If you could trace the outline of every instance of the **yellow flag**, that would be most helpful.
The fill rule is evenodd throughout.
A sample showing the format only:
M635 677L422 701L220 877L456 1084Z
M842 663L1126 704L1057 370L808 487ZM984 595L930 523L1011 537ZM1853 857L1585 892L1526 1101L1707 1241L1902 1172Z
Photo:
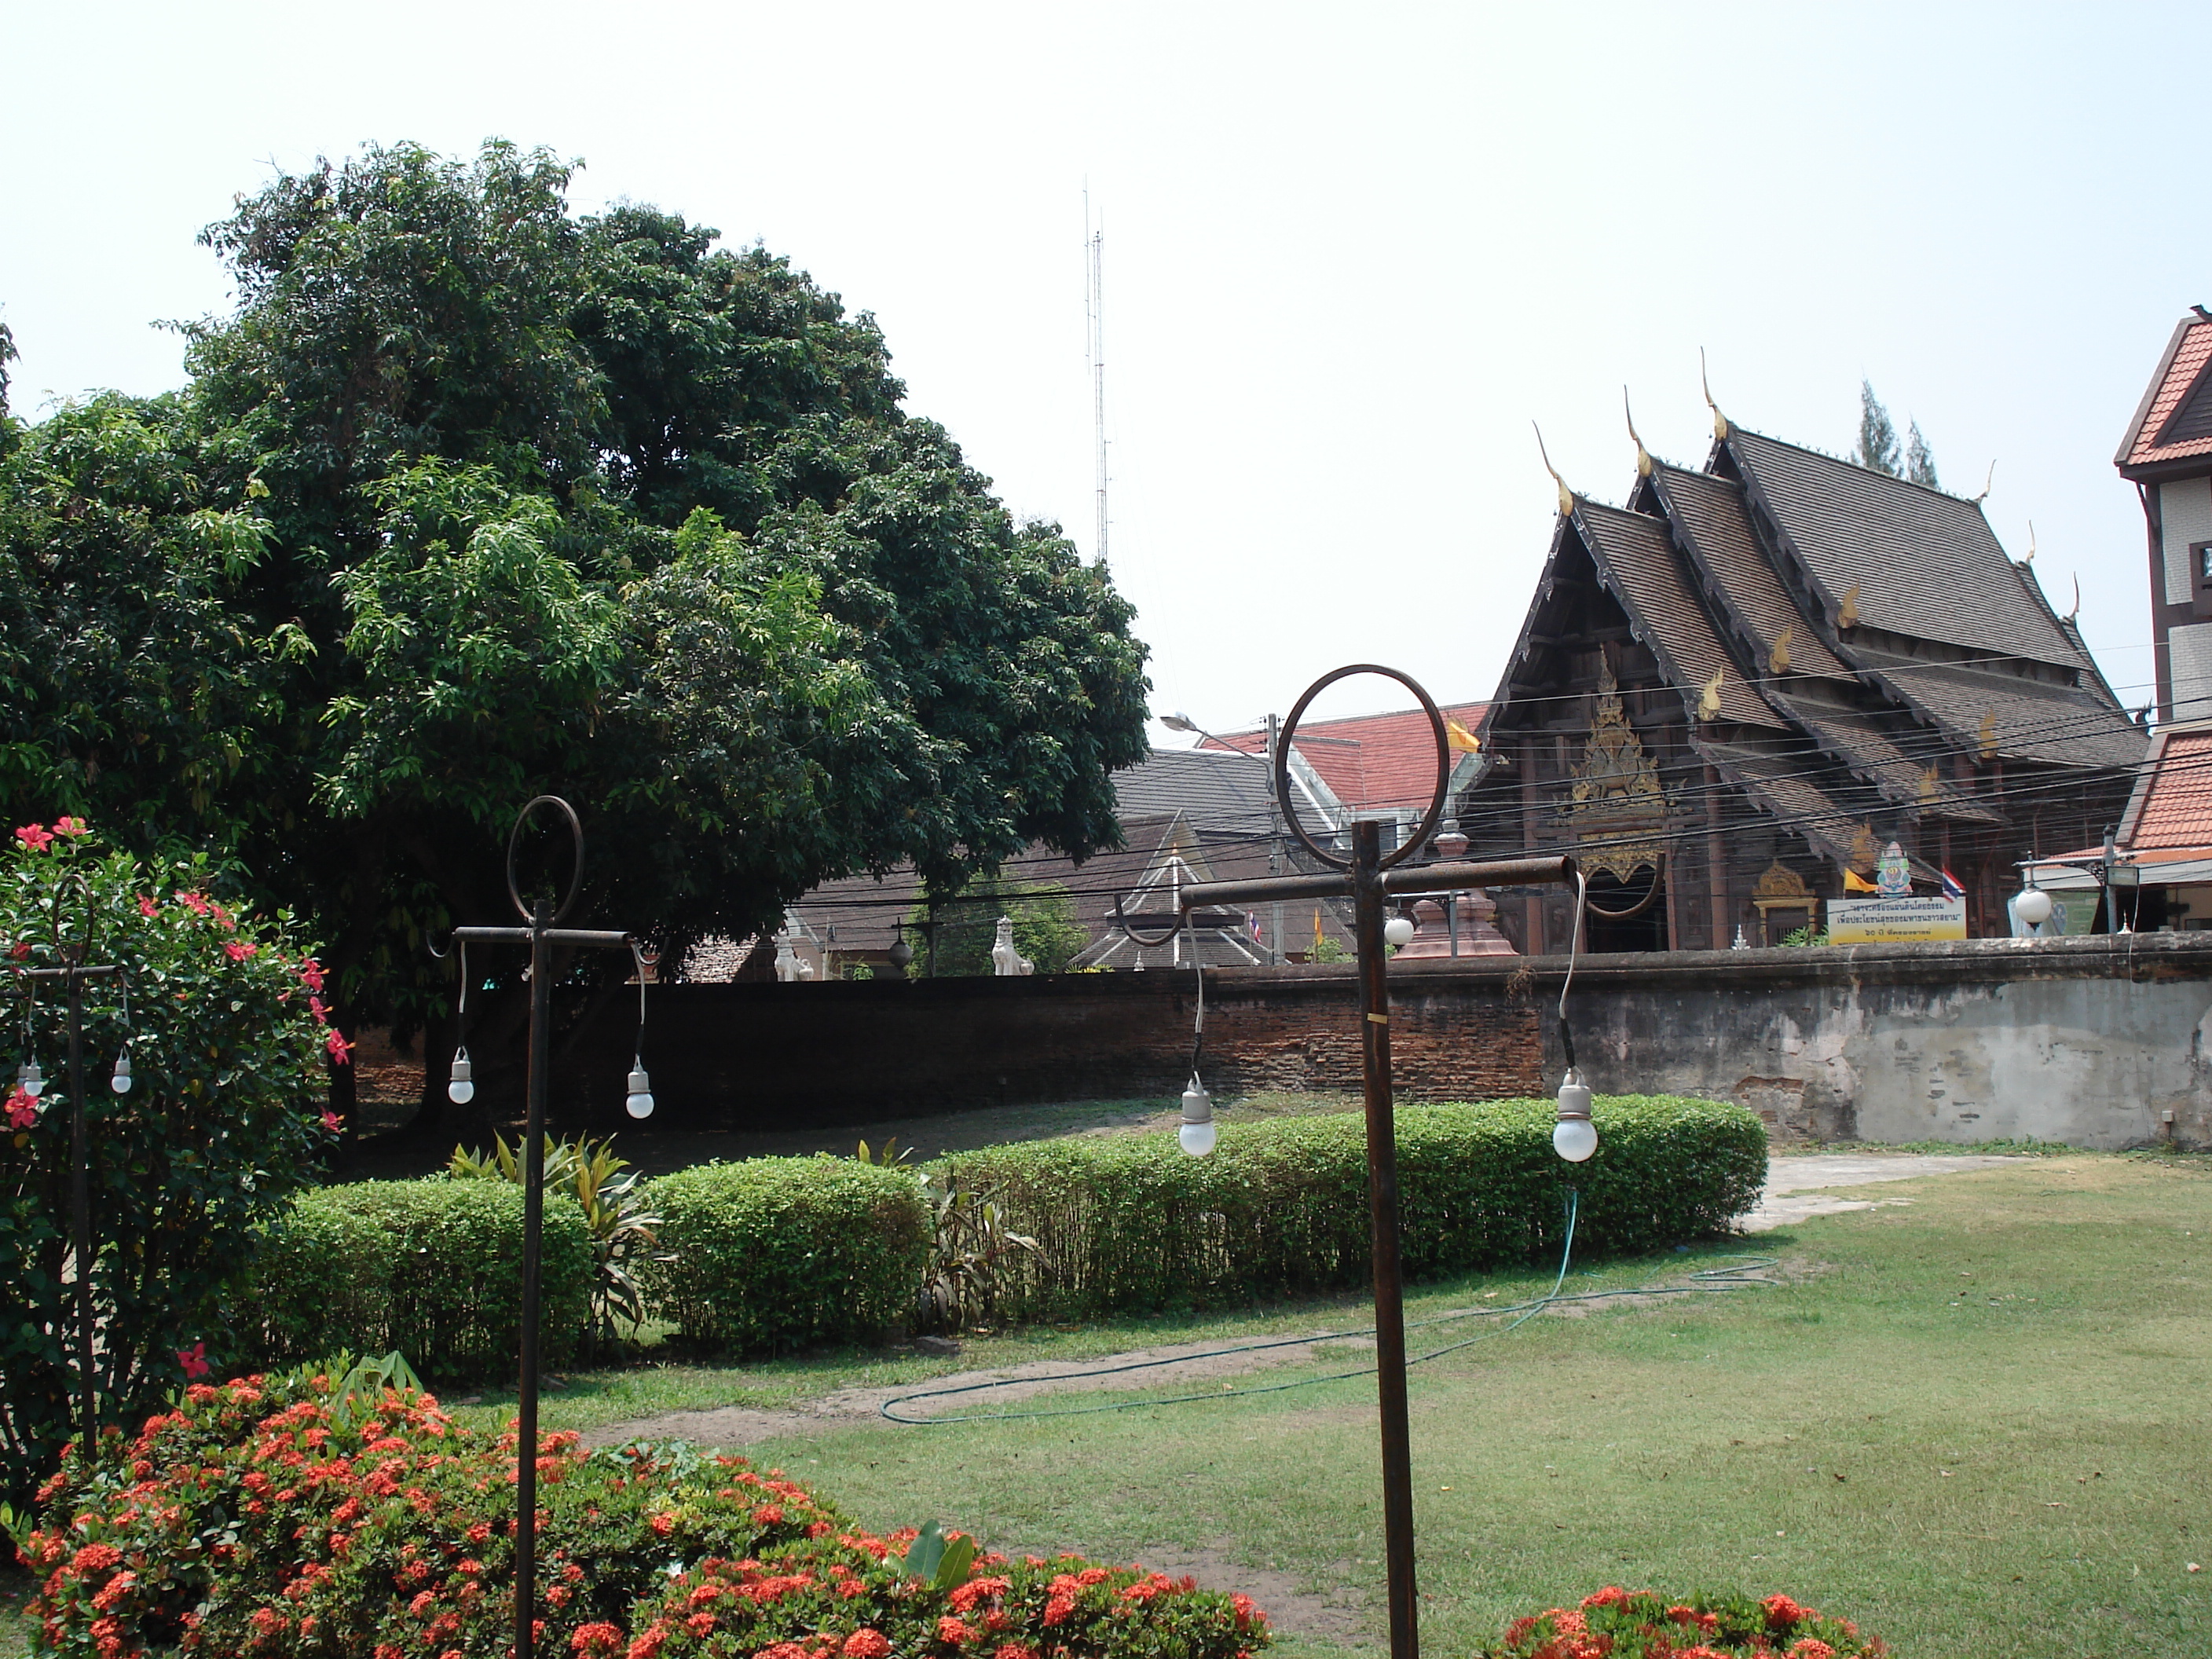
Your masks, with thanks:
M1853 872L1847 869L1844 872L1844 884L1846 892L1874 894L1880 890L1875 884L1864 879Z
M1452 750L1465 753L1476 753L1480 749L1478 737L1458 720L1447 717L1444 721L1449 748Z
M1316 956L1322 948L1323 942L1323 933L1320 905L1316 904L1314 915L1314 946Z

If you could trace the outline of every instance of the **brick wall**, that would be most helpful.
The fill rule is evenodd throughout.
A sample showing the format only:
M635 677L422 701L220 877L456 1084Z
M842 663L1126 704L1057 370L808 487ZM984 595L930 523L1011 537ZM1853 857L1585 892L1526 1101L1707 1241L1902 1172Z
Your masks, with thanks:
M1190 973L1155 972L930 981L669 986L652 989L646 1055L655 1090L657 1129L770 1128L1004 1104L1178 1094L1188 1074L1195 1000ZM1214 1093L1359 1088L1361 1053L1354 982L1347 967L1295 967L1208 975L1203 1075ZM1496 1097L1542 1091L1542 1047L1534 1006L1501 993L1492 981L1402 987L1394 1006L1395 1071L1401 1095L1416 1100ZM601 1128L617 1127L635 1024L635 1005L613 1000L576 1036L554 1068L556 1118Z
M1784 1139L1966 1141L2026 1135L2091 1146L2212 1146L2212 933L1584 957L1571 1000L1580 1063L1600 1093L1673 1092L1741 1101ZM656 1128L801 1127L996 1104L1174 1095L1188 1074L1194 999L1188 971L994 979L664 987L653 990L646 1052L659 1104ZM1391 968L1395 1083L1407 1099L1465 1099L1549 1093L1561 1066L1552 1018L1565 961L1509 957L1405 961ZM1225 970L1208 975L1205 1081L1214 1092L1355 1089L1360 1085L1356 988L1348 965ZM565 1047L555 1066L556 1118L566 1127L619 1127L635 1006L613 996Z

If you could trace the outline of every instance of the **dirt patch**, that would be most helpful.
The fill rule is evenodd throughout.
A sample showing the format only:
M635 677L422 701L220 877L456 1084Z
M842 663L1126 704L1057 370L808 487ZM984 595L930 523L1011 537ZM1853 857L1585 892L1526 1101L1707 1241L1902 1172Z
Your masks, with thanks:
M1042 1361L1000 1370L957 1373L926 1382L839 1390L786 1411L736 1407L674 1413L588 1431L583 1437L587 1445L619 1444L634 1438L681 1438L704 1445L735 1448L785 1436L860 1426L901 1427L881 1414L885 1401L920 1392L939 1395L899 1407L908 1417L940 1417L1000 1411L1046 1394L1148 1390L1190 1391L1192 1385L1328 1356L1349 1358L1348 1349L1373 1347L1371 1339L1348 1339L1319 1332L1309 1337L1265 1339L1279 1346L1231 1353L1218 1342L1165 1346L1079 1361ZM1101 1376L1080 1374L1120 1366Z
M1375 1603L1370 1587L1375 1571L1347 1561L1329 1564L1333 1583L1319 1591L1310 1587L1310 1581L1290 1571L1250 1566L1233 1558L1236 1540L1225 1538L1199 1549L1164 1548L1141 1553L1140 1565L1174 1577L1194 1577L1204 1588L1244 1592L1257 1602L1275 1632L1340 1639L1358 1637L1370 1630L1369 1611Z

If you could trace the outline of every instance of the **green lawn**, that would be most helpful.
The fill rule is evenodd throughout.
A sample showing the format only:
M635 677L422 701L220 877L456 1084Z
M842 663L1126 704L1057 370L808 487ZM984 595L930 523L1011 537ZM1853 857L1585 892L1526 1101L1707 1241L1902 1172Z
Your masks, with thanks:
M1540 1319L1415 1370L1413 1394L1425 1641L1437 1656L1466 1652L1516 1614L1611 1583L1785 1591L1885 1633L1904 1656L2212 1655L2212 1162L2074 1156L1864 1190L1881 1208L1816 1219L1744 1245L1784 1257L1783 1287ZM1107 1414L922 1428L841 1425L754 1449L879 1528L939 1517L1008 1549L1064 1550L1197 1571L1210 1583L1287 1598L1321 1632L1285 1644L1292 1655L1378 1647L1379 1538L1371 1380ZM978 1339L955 1361L906 1354L833 1355L730 1370L692 1366L577 1378L546 1404L549 1426L599 1425L675 1407L787 1405L845 1384L912 1381L958 1369L1112 1352L1159 1341L1360 1322L1357 1306L1328 1304L1232 1320L1130 1322ZM1525 1273L1428 1288L1412 1301L1416 1318L1532 1285ZM1714 1251L1577 1272L1572 1289L1679 1277ZM1270 1385L1302 1374L1285 1367L1237 1381Z
M1434 1653L1465 1652L1516 1613L1613 1583L1785 1591L1881 1630L1907 1656L2212 1655L2212 1573L2189 1574L2189 1561L2211 1565L2212 1168L2079 1156L1865 1190L1882 1208L1818 1219L1754 1243L1787 1261L1787 1286L1571 1318L1546 1318L1416 1370L1413 1393L1426 1639ZM879 1526L940 1517L1005 1547L1205 1564L1213 1581L1234 1587L1240 1568L1357 1601L1356 1629L1297 1647L1374 1644L1380 1547L1370 1382L1109 1414L931 1428L843 1427L757 1449ZM957 1365L1130 1346L1193 1332L1158 1323L976 1345ZM1490 1280L1434 1288L1414 1299L1415 1317L1479 1298ZM1613 1267L1584 1287L1681 1272L1680 1255ZM1311 1328L1346 1310L1203 1328ZM668 1404L708 1403L706 1373L666 1389ZM816 1362L819 1383L863 1380L854 1363ZM593 1396L548 1412L605 1420Z

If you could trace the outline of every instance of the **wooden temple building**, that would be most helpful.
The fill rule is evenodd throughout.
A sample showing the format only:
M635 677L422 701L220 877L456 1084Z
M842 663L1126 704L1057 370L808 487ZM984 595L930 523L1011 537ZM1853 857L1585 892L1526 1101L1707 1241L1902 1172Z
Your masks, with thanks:
M1698 949L1773 944L1824 920L1820 901L1845 895L1847 873L1867 882L1893 841L1908 855L1917 892L1936 893L1947 869L1965 890L1970 937L2004 935L2020 860L2096 841L2122 816L2147 737L2112 695L2073 621L2049 605L2027 562L2010 560L1973 501L1741 429L1715 410L1713 446L1699 471L1657 462L1637 441L1637 477L1625 507L1601 505L1561 484L1550 554L1513 653L1480 730L1481 768L1454 802L1474 857L1571 851L1591 876L1585 949ZM1572 899L1556 892L1499 895L1499 927L1524 953L1565 948Z

